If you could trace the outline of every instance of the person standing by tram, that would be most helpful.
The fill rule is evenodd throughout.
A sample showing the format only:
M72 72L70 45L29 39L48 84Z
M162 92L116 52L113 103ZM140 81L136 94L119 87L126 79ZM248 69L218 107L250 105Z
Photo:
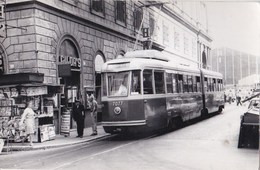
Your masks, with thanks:
M98 106L97 102L94 97L93 94L92 94L89 99L89 107L91 112L90 115L91 113L92 128L92 132L91 136L93 136L97 135L97 106Z
M76 121L77 125L77 131L78 135L77 137L83 138L84 128L84 124L85 114L84 107L80 102L79 100L75 100L75 104L73 106L72 111L73 119Z

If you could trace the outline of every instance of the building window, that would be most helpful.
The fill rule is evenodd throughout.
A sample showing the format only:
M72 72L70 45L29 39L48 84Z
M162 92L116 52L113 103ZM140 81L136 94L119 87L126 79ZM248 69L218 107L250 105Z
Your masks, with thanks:
M103 16L105 15L105 11L104 8L105 10L105 5L104 0L91 0L91 3L90 7L91 13L97 14L98 15Z
M154 17L150 14L149 19L149 25L150 31L150 35L151 37L154 33L155 27L155 21Z
M134 13L133 12L134 20L134 27L135 31L138 31L140 29L143 17L143 10L137 7L136 6Z
M122 0L116 0L115 3L115 18L117 23L126 25L126 1Z
M164 22L163 27L163 44L165 45L169 45L169 28L168 27Z

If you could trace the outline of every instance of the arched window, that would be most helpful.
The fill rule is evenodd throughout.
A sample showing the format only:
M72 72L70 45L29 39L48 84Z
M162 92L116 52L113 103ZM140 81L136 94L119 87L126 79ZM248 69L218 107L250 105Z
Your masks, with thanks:
M105 62L105 60L103 54L100 52L98 52L95 57L95 62L94 60L95 66L95 92L96 100L98 103L99 106L101 103L101 70L102 66ZM102 114L98 114L98 120L99 122L101 118L99 115L100 115ZM101 112L100 107L98 107L98 112Z

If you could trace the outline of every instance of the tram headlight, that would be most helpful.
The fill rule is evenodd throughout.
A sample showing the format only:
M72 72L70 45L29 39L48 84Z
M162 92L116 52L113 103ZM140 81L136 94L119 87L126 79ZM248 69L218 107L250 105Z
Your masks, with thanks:
M120 107L115 107L114 109L114 113L117 115L121 113L121 111L122 111Z

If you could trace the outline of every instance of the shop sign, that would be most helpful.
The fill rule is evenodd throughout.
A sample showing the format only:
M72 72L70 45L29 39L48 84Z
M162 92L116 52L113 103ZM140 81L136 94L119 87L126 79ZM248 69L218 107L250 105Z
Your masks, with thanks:
M35 96L47 94L47 86L43 86L39 87L22 87L20 93L20 95L29 96Z
M68 110L67 112L63 112L61 119L61 125L60 134L63 135L70 135L70 128L71 120L71 116L70 116L71 114Z
M81 66L81 59L76 57L77 56L68 56L60 55L58 59L59 63L62 64L66 64L70 63L72 71L73 69L76 70L74 69L79 70L80 70Z

